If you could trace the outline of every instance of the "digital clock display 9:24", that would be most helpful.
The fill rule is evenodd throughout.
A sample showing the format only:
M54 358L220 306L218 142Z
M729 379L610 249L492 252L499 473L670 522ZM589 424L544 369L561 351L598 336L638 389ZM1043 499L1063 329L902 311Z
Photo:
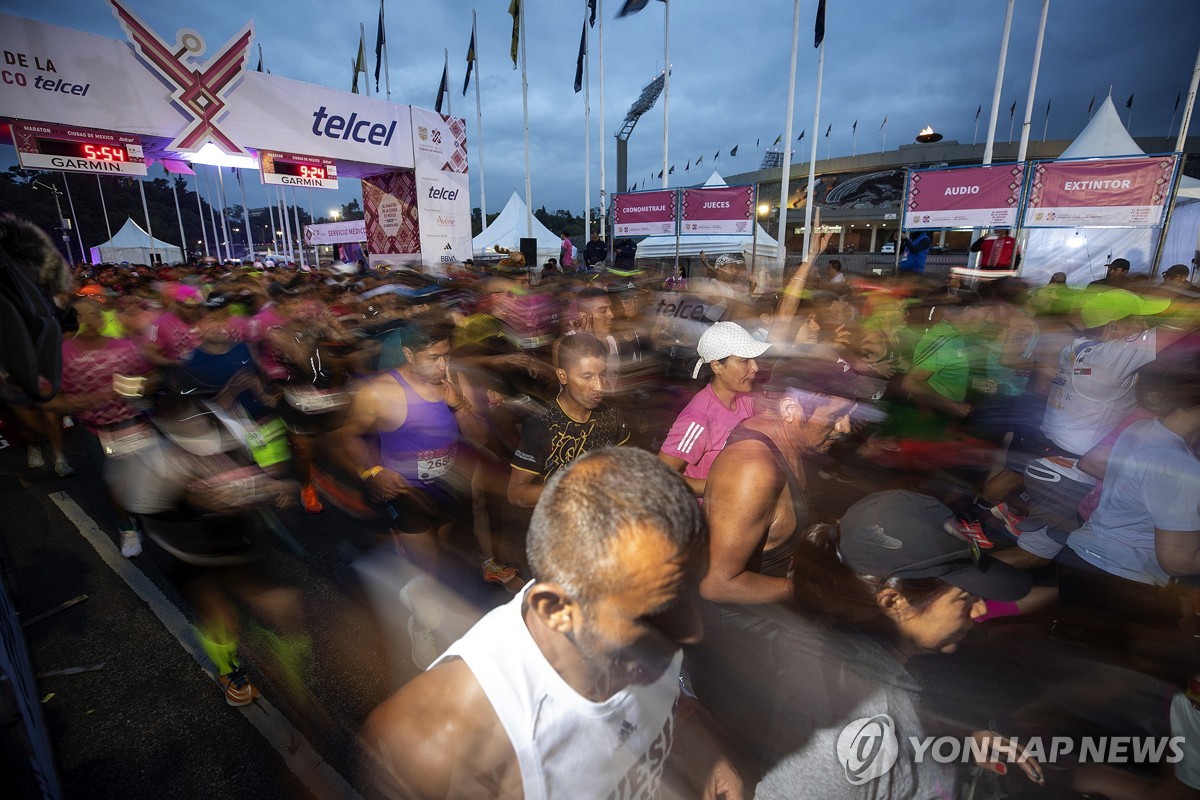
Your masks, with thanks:
M123 145L111 143L106 144L38 138L37 143L39 152L45 155L63 156L97 161L120 162L129 162L128 152Z
M324 180L328 178L326 167L319 165L301 164L292 162L288 162L277 159L274 161L273 172L277 174L284 174L304 178Z

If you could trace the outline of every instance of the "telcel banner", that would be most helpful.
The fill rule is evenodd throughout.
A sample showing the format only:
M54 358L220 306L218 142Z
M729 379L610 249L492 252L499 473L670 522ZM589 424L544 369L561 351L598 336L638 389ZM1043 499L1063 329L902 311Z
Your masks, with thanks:
M1161 225L1176 163L1175 156L1052 162L1040 162L1034 167L1024 223L1026 227L1151 227Z
M910 176L905 205L905 224L906 229L973 227L1016 227L1025 166L1018 164L1001 165L916 171Z
M671 234L675 232L676 218L676 190L661 190L633 193L617 194L613 196L614 231L615 236L645 236Z
M742 234L751 233L754 219L754 188L750 186L731 186L690 189L682 190L681 232L685 235L692 234Z

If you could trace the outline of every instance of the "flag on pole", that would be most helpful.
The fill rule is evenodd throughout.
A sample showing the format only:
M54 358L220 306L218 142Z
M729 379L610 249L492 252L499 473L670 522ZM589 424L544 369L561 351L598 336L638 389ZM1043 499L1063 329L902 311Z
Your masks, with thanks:
M258 63L256 71L260 73L264 71L263 59L262 48L261 43L258 44L259 58Z
M476 58L476 33L475 24L473 20L472 32L466 57L467 65L466 73L463 88L463 95L465 96L467 92L472 74L473 68Z
M379 89L379 79L381 66L382 52L385 45L384 10L384 0L380 0L380 6L378 24L377 39L375 47L376 62L374 76L376 93Z
M352 93L358 94L357 78L358 74L357 64L356 61L352 59L352 67L353 71L352 84Z
M802 130L801 134L799 136L797 141L799 142L803 140L806 134L806 130Z
M357 84L357 77L359 73L366 74L366 67L365 44L360 32L360 40L357 54L354 66L355 71L354 76L354 87L352 91L358 93Z
M977 121L980 115L982 108L981 104L977 107L977 111L975 117L974 116L975 121Z
M719 149L714 155L714 161L719 159Z
M1134 94L1131 94L1127 100L1125 107L1128 109L1132 109L1134 97Z
M1016 101L1014 101L1011 106L1010 109L1010 118L1014 117L1016 105Z
M669 169L667 174L670 175L674 173L675 166L671 165Z
M583 82L584 62L587 50L587 33L588 27L586 18L582 27L581 38L577 58L577 62L574 83L574 92L578 93L582 90Z
M738 147L741 145L735 145L731 150L729 155L732 157L736 157L737 155Z
M637 13L643 10L650 0L626 0L623 6L618 12L616 16L618 18ZM665 3L668 0L661 0Z
M772 146L776 146L780 144L782 138L782 134L780 134L775 141L774 141Z
M756 139L756 147L757 149L760 145L760 139Z
M1093 95L1093 97L1089 103L1087 113L1089 117L1091 116L1096 98L1096 95Z
M700 156L697 160L696 162L698 166L702 163L703 159L703 156Z
M630 191L636 191L638 186L638 184L636 183L631 187Z
M1046 112L1046 113L1047 118L1049 114L1051 109L1052 97L1048 98Z
M448 93L448 67L444 65L443 73L437 93L435 105L435 109L440 115L444 99Z
M856 119L852 125L852 133L856 133L857 124L857 120Z
M588 23L590 27L594 27L596 22L597 6L597 0L587 0L587 5L590 12L589 22Z
M691 163L690 159L689 159L686 166L685 167L685 171L689 171L690 169L690 163Z
M830 124L826 131L825 138L829 138L832 126L831 124Z
M657 176L660 180L662 178L664 173L660 169L660 171Z
M815 24L814 47L820 47L823 41L825 33L825 17L826 5L825 0L819 0L816 13Z
M886 114L881 124L880 129L883 129L886 125L888 120L888 116Z
M1181 98L1181 91L1177 93L1176 100L1173 109L1173 116L1178 110Z
M513 63L513 69L517 68L519 45L520 28L519 21L521 0L510 0L509 12L513 19L510 52L511 59Z

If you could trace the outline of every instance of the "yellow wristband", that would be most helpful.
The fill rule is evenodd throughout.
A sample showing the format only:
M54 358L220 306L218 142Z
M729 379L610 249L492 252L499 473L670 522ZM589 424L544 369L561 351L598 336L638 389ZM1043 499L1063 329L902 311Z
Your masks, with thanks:
M374 477L385 469L381 466L377 465L369 469L360 472L359 475L361 481L366 481Z

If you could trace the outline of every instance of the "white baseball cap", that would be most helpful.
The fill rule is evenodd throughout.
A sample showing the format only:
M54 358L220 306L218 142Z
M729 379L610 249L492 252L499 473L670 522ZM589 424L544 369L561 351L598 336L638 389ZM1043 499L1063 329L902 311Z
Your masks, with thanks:
M737 323L727 321L714 323L703 333L698 342L697 349L699 359L693 372L693 379L698 377L701 365L732 356L751 359L761 356L771 345L756 339Z

